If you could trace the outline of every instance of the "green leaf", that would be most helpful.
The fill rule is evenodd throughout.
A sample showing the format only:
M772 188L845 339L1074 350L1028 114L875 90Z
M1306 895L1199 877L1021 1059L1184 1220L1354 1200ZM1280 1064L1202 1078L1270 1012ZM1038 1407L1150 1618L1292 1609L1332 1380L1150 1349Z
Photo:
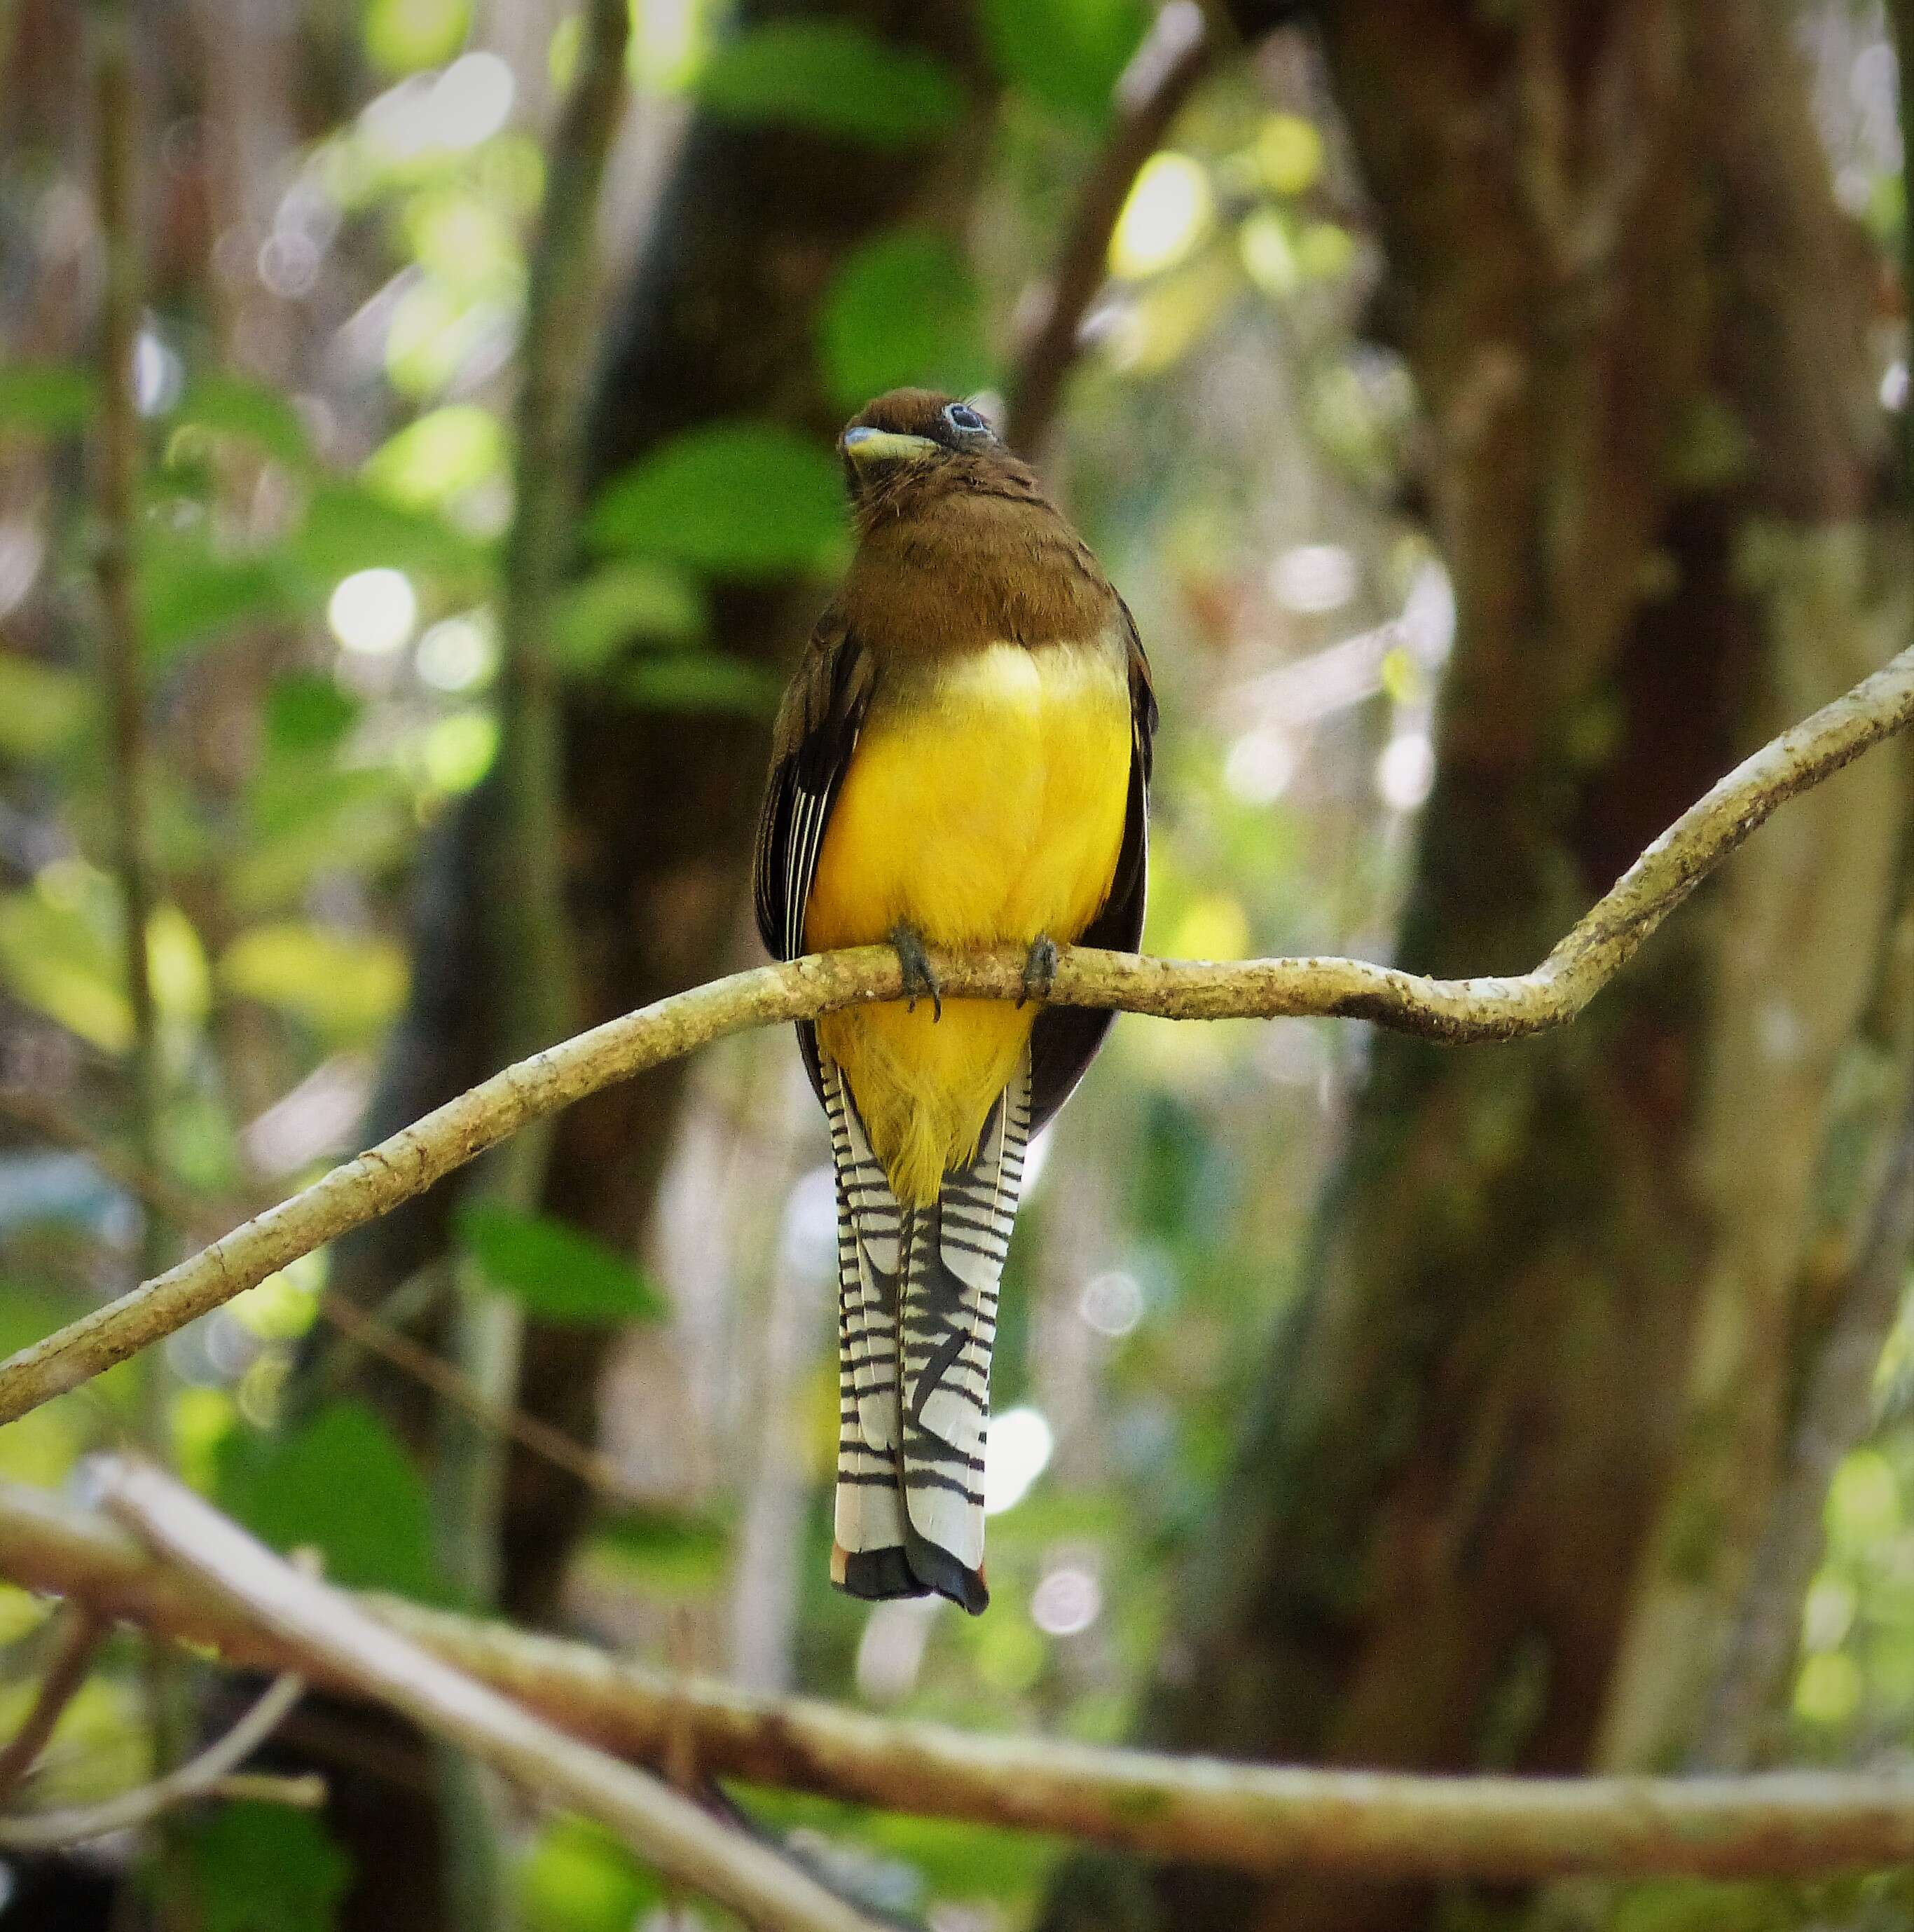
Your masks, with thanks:
M0 654L0 754L25 763L53 756L71 746L85 730L96 702L88 682L79 674L47 665L13 652Z
M443 507L460 494L502 474L507 459L507 441L503 426L496 414L475 404L442 406L420 417L388 440L364 464L361 475L377 497L407 509L427 510Z
M847 412L891 388L912 384L961 394L983 386L990 374L978 288L966 260L946 236L930 227L906 226L878 236L854 254L840 268L824 298L819 325L819 354L832 399Z
M145 646L149 656L160 663L241 623L287 615L298 608L298 600L280 559L269 556L217 556L196 542L175 538L143 544L136 580Z
M672 439L613 482L601 495L589 517L590 534L601 547L665 558L714 574L749 578L828 568L844 545L840 482L836 462L817 442L773 423L744 421L710 424Z
M778 679L765 668L714 651L644 655L622 670L616 680L617 689L639 708L669 712L716 713L768 718L775 714L780 691Z
M1093 126L1100 125L1110 115L1115 85L1147 29L1150 10L1144 0L984 0L983 25L990 55L1004 78L1056 115Z
M269 386L226 373L210 372L196 379L172 418L177 428L202 430L244 437L253 442L262 454L291 469L305 470L312 464L312 451L305 426L296 408L283 393Z
M599 670L634 641L687 643L701 637L709 623L706 600L700 586L681 569L635 558L604 566L568 587L555 614L553 640L560 662L574 673Z
M220 1804L193 1827L187 1840L201 1932L331 1932L353 1870L352 1862L316 1816L282 1805L241 1801Z
M226 991L283 1011L330 1036L368 1039L394 1018L404 998L407 976L406 955L398 944L379 935L348 936L335 929L302 922L285 921L254 927L236 938L219 960L218 977Z
M123 964L116 939L88 916L83 907L54 904L38 891L28 890L0 896L0 979L18 998L45 1012L91 1044L109 1054L122 1053L132 1044L132 1018L124 989Z
M1029 1897L1056 1858L1056 1841L999 1828L965 1822L880 1813L872 1815L854 1834L879 1853L908 1862L922 1875L927 1889L935 1895L951 1899L993 1899L1011 1902Z
M364 32L367 52L374 65L389 74L403 74L450 61L463 46L471 22L470 0L364 0Z
M385 1424L365 1405L343 1400L328 1404L306 1423L275 1437L236 1432L222 1448L219 1501L224 1508L263 1540L282 1552L308 1545L321 1551L327 1580L344 1587L391 1590L425 1600L443 1600L446 1595L433 1557L429 1498L423 1478Z
M361 483L330 480L314 488L304 526L291 544L293 554L300 565L326 586L363 569L385 567L465 582L488 578L492 562L490 547L461 532L436 515L386 501Z
M628 1932L642 1917L666 1900L657 1876L637 1862L621 1841L594 1820L562 1814L548 1822L517 1873L517 1919L524 1932Z
M408 789L402 774L385 766L340 770L307 758L266 762L248 793L246 835L226 875L226 886L232 901L250 912L268 910L296 899L319 873L352 871L374 874L388 867L407 850L412 821Z
M585 1547L588 1558L603 1563L650 1589L705 1590L716 1587L724 1576L731 1542L726 1526L716 1517L661 1510L628 1510L594 1523Z
M583 1324L657 1319L667 1311L659 1292L631 1262L594 1238L557 1219L522 1213L499 1203L481 1200L466 1203L457 1216L460 1239L478 1264L491 1288L516 1298L531 1316L554 1323Z
M16 362L0 369L0 431L16 430L52 436L75 434L87 426L95 406L98 388L91 373L75 364L54 362Z
M890 46L846 22L787 20L753 27L721 44L711 54L694 82L694 94L708 109L723 116L796 126L828 136L888 148L928 143L947 132L965 112L966 92L946 64L917 50Z
M268 689L265 710L266 746L269 758L298 757L330 752L340 743L357 720L362 708L359 700L342 688L334 678L317 672L294 672L277 676Z

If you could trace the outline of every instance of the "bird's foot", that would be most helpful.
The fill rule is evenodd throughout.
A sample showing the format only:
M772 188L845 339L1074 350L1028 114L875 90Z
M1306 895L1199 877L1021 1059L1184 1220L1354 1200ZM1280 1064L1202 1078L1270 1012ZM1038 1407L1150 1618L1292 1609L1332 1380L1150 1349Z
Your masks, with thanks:
M910 925L901 921L891 929L888 939L898 956L903 979L903 990L907 998L907 1011L914 1012L920 999L928 998L933 1005L933 1023L942 1018L941 988L932 970L921 935Z
M1041 1004L1048 1001L1053 989L1059 962L1058 948L1047 934L1041 934L1030 944L1022 976L1021 992L1016 1004L1019 1009L1033 1000Z

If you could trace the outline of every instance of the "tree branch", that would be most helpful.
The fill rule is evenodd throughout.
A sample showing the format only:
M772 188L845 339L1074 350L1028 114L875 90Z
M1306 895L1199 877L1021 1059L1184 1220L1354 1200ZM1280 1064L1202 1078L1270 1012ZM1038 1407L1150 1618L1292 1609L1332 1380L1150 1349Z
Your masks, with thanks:
M1307 1870L1379 1876L1528 1880L1571 1875L1800 1876L1901 1862L1914 1856L1914 1780L1855 1774L1789 1773L1737 1778L1448 1777L1271 1767L1009 1737L880 1720L815 1700L764 1696L664 1676L574 1642L540 1636L386 1598L358 1598L322 1592L330 1628L373 1622L382 1641L404 1642L414 1668L455 1666L569 1732L622 1756L660 1767L690 1738L698 1772L904 1811L1066 1834L1138 1854L1266 1874ZM297 1666L332 1687L366 1694L369 1682L347 1663L149 1554L101 1516L25 1487L0 1484L0 1570L22 1586L79 1598L95 1610L217 1648L230 1663L276 1670Z
M1914 722L1914 648L1747 758L1658 838L1537 968L1527 974L1444 981L1346 958L1277 958L1231 963L1167 961L1077 946L1061 951L1052 1001L1190 1019L1320 1016L1360 1018L1449 1043L1514 1040L1571 1022L1693 890L1781 806ZM419 1193L482 1151L589 1094L730 1034L901 996L900 965L890 948L871 946L813 956L730 976L622 1016L502 1070L133 1292L76 1321L0 1364L0 1425L14 1420L226 1302L290 1262ZM1015 1000L1023 997L1021 950L933 958L946 996Z
M1128 64L1115 88L1115 124L1081 190L1039 311L1019 349L1006 404L1005 435L1011 446L1034 458L1040 451L1054 421L1065 379L1077 357L1084 319L1107 278L1110 241L1137 172L1162 141L1169 126L1211 62L1213 41L1197 0L1168 0Z
M17 1732L0 1751L0 1804L3 1804L28 1773L52 1735L62 1712L85 1680L106 1633L104 1623L82 1604L76 1606L59 1634L58 1648L43 1672L34 1702Z
M1757 1754L1761 1722L1787 1678L1799 1646L1802 1604L1826 1546L1824 1514L1831 1482L1841 1461L1864 1439L1876 1420L1874 1380L1904 1298L1908 1253L1914 1244L1914 1108L1903 1121L1864 1244L1833 1300L1836 1313L1814 1354L1790 1435L1786 1465L1768 1510L1765 1529L1754 1557L1727 1649L1715 1672L1688 1762L1697 1771L1743 1770Z
M144 647L136 584L142 458L136 370L142 284L136 147L141 116L134 76L133 9L128 0L106 0L91 14L97 204L103 257L99 332L100 397L94 436L95 572L100 604L101 682L106 700L111 835L120 904L123 970L131 1026L129 1060L132 1137L138 1160L158 1166L164 1072L148 945L154 895L148 824L148 761ZM142 1676L155 1768L169 1773L188 1749L191 1725L184 1683L172 1660L156 1649L146 1658ZM152 1445L164 1442L167 1384L162 1357L147 1362L141 1390L142 1432ZM163 1217L143 1207L136 1263L140 1278L151 1279L175 1252ZM162 1895L172 1890L171 1851L163 1840L159 1847ZM163 1904L159 1920L170 1927L178 1915Z
M349 1688L402 1714L430 1734L459 1747L509 1778L539 1801L576 1807L613 1828L639 1856L670 1876L756 1922L799 1932L874 1932L870 1922L769 1847L731 1829L674 1791L565 1734L370 1614L349 1597L287 1564L156 1467L106 1458L103 1482L108 1507L149 1543L294 1654Z
M329 1289L316 1298L320 1316L348 1340L463 1411L481 1427L509 1439L569 1474L591 1491L622 1508L655 1508L656 1495L634 1484L613 1459L524 1409L495 1404L457 1366L385 1319ZM13 1121L53 1144L82 1154L108 1179L172 1224L208 1240L247 1209L220 1210L155 1168L145 1166L101 1138L55 1102L21 1088L0 1086L0 1118Z
M553 611L575 538L581 494L583 398L592 362L597 209L606 160L624 104L628 0L591 0L583 10L580 61L551 144L548 178L529 267L521 382L516 413L514 516L506 542L500 604L499 752L490 811L483 819L490 885L484 909L498 1024L493 1049L515 1060L577 1024L570 912L565 896L563 759L559 675L550 643ZM454 1582L477 1602L496 1598L507 1448L499 1435L444 1410L436 1480L445 1553ZM523 1346L523 1312L514 1299L467 1280L452 1311L451 1352L482 1399L497 1410L516 1407ZM489 1196L523 1213L536 1210L544 1195L551 1136L544 1127L520 1136L487 1167L478 1184Z
M114 860L120 892L126 989L132 1020L133 1120L139 1159L153 1166L158 1144L160 1071L157 1026L147 947L153 895L146 828L146 742L141 638L135 584L141 434L136 409L134 363L140 308L139 246L134 206L136 111L129 10L115 4L96 9L94 60L98 147L96 191L105 262L100 322L100 388L95 440L95 573L100 598L102 681L109 708L109 780ZM148 1268L156 1269L161 1234L148 1210L143 1247Z
M96 1804L0 1820L0 1852L17 1854L52 1850L144 1826L186 1804L218 1793L230 1774L264 1743L304 1694L304 1683L298 1675L281 1676L225 1736L169 1774Z

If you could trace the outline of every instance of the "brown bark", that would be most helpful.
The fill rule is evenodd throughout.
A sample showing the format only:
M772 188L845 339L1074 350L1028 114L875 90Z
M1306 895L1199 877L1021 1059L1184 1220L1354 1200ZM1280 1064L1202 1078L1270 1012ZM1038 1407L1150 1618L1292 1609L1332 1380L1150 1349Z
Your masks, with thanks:
M1273 1758L1425 1768L1578 1768L1614 1719L1616 1660L1670 1559L1670 1499L1734 1475L1736 1520L1709 1522L1700 1615L1681 1635L1676 1675L1705 1670L1706 1628L1733 1604L1747 1536L1778 1474L1789 1323L1833 1074L1862 1009L1892 896L1898 775L1889 767L1831 786L1786 846L1738 858L1723 890L1657 940L1571 1034L1464 1054L1381 1038L1319 1224L1305 1298L1276 1343L1213 1545L1198 1555L1146 1728L1153 1742ZM1872 280L1865 251L1835 204L1786 28L1764 9L1646 0L1513 11L1356 1L1322 11L1324 50L1374 198L1391 269L1386 307L1427 405L1434 520L1457 584L1460 636L1439 721L1439 765L1400 940L1403 964L1439 974L1514 968L1761 730L1781 694L1837 688L1853 658L1886 652L1880 548L1865 526L1880 441L1865 336ZM1422 1921L1420 1894L1298 1883L1265 1888L1172 1869L1131 1914L1181 1928L1390 1928ZM1745 1316L1731 1382L1709 1381L1697 1318ZM1065 1882L1050 1923L1079 1924Z
M942 149L880 154L795 131L699 118L690 130L656 214L651 240L621 296L589 424L588 492L676 433L714 418L754 415L827 434L837 427L816 380L811 348L817 303L834 272L858 243L888 224L945 205L965 187L979 153L981 120L967 123ZM568 709L568 883L584 1024L590 1024L714 975L731 939L767 742L764 724L726 715L693 718L628 708L598 692ZM442 832L420 881L414 999L389 1048L365 1135L382 1135L472 1084L500 1063L487 992L512 967L485 956L476 904L489 796L481 793ZM669 1134L681 1071L669 1066L571 1110L559 1127L546 1208L628 1250L641 1240ZM577 1485L521 1455L514 1460L505 1554L505 1607L533 1619L547 1614L586 1501ZM592 1434L600 1336L535 1329L527 1339L523 1406L574 1436ZM340 1282L358 1298L376 1298L444 1247L451 1196L442 1190L352 1242L341 1255ZM781 664L807 621L804 586L781 584L717 588L711 647L762 664ZM981 84L968 7L890 0L834 0L796 10L857 21L888 40L940 55ZM794 10L765 1L744 20Z
M696 117L687 131L639 255L617 295L589 414L585 481L587 495L672 434L708 420L752 415L824 432L834 428L813 368L812 334L819 297L848 253L884 225L930 208L963 186L980 148L980 121L964 125L942 148L881 154L792 130ZM767 726L729 716L690 718L636 710L596 692L568 705L565 727L568 890L581 1023L589 1024L714 976L735 929L750 826L766 756ZM415 888L412 1000L389 1043L363 1134L367 1144L471 1085L502 1063L491 991L514 963L487 956L481 908L490 794L484 789L439 830ZM559 1124L544 1206L626 1250L640 1243L663 1161L683 1072L672 1064L572 1109ZM343 1922L357 1932L440 1924L430 1808L390 1786L339 1774L335 1817L358 1872ZM502 1554L502 1608L533 1622L547 1618L589 1499L578 1483L521 1453L511 1463ZM445 1249L456 1187L443 1186L341 1245L333 1281L352 1298L373 1304ZM977 76L970 8L956 0L816 0L801 6L758 0L739 8L739 24L795 12L854 20L888 40L939 54ZM521 1406L575 1438L594 1436L601 1334L532 1326L526 1338ZM718 588L711 646L761 664L779 664L802 632L802 586ZM422 1444L429 1439L418 1390L382 1378L379 1396Z

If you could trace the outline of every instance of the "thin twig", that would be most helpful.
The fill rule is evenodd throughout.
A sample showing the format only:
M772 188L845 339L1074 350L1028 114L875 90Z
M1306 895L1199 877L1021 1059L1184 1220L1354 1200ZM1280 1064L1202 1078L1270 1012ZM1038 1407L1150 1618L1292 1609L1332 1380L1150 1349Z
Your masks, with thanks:
M1739 1616L1712 1687L1690 1762L1695 1769L1738 1771L1754 1759L1760 1718L1770 1707L1799 1646L1802 1604L1825 1546L1824 1512L1829 1486L1840 1461L1865 1438L1874 1419L1872 1388L1884 1348L1903 1303L1908 1255L1914 1244L1914 1112L1904 1119L1862 1250L1838 1292L1832 1326L1817 1349L1791 1432L1786 1467L1742 1592Z
M300 1676L289 1674L280 1676L223 1738L164 1777L94 1805L0 1820L0 1851L19 1853L55 1850L145 1825L212 1794L266 1739L304 1694L304 1683Z
M1904 219L1901 224L1901 274L1904 330L1903 347L1904 395L1898 415L1898 443L1901 466L1901 488L1904 502L1914 503L1914 220ZM1914 131L1914 113L1910 111L1909 94L1914 88L1914 0L1889 0L1887 13L1897 59L1898 90L1897 110L1904 150L1902 179L1906 205L1906 187L1912 172L1906 142Z
M1017 352L1006 404L1005 438L1014 447L1033 456L1040 451L1053 422L1065 380L1078 355L1084 319L1105 280L1110 241L1137 173L1160 144L1171 122L1209 64L1212 49L1203 10L1195 0L1169 0L1119 80L1115 94L1115 123L1081 190L1038 312Z
M97 9L95 56L98 213L104 256L100 328L100 386L95 442L96 574L100 606L103 682L110 715L109 783L115 866L121 900L124 976L132 1020L133 1120L138 1157L148 1166L157 1164L160 1064L157 1025L146 944L154 897L146 831L147 754L141 634L134 579L141 439L134 386L134 362L140 310L138 230L133 206L136 116L129 17L123 4ZM149 1254L159 1237L149 1232Z
M1778 808L1914 722L1914 649L1745 759L1656 840L1538 967L1527 974L1443 981L1347 958L1277 958L1230 963L1167 961L1079 946L1061 951L1052 1001L1190 1019L1325 1016L1360 1018L1448 1043L1512 1040L1571 1022L1675 908ZM730 1034L901 996L900 964L891 948L870 946L731 975L599 1025L496 1074L142 1286L0 1363L0 1425L12 1420L216 1308L296 1258L415 1196L488 1148L592 1093ZM932 958L947 995L1014 1000L1023 996L1021 951Z
M107 1625L82 1604L69 1612L60 1634L58 1646L42 1676L33 1706L16 1734L0 1751L0 1805L3 1804L27 1775L46 1744L64 1709L85 1682L106 1633Z
M234 1773L213 1783L203 1794L206 1799L226 1802L265 1803L298 1810L316 1811L325 1808L330 1791L325 1777L316 1772L289 1775L263 1773Z
M1817 1339L1790 1428L1786 1464L1740 1594L1735 1623L1712 1679L1688 1762L1694 1770L1740 1771L1756 1757L1764 1718L1772 1712L1800 1645L1802 1604L1825 1546L1824 1514L1829 1484L1839 1462L1862 1441L1877 1419L1872 1389L1882 1354L1903 1303L1907 1258L1914 1242L1914 1108L1903 1118L1860 1251L1829 1298L1834 1312L1824 1336ZM1904 145L1904 182L1907 182L1914 123L1910 88L1914 86L1914 0L1891 0L1886 11L1899 62L1897 112ZM1914 398L1904 398L1898 422L1898 488L1903 514L1914 519ZM1914 330L1914 222L1903 222L1900 265L1904 322ZM1914 344L1904 342L1904 376L1914 357Z
M148 831L148 765L143 642L136 583L142 444L136 386L136 358L142 299L136 146L139 121L130 0L106 0L92 10L97 204L103 258L100 322L100 395L94 446L96 577L100 602L101 673L108 715L108 777L114 864L120 902L123 969L132 1028L130 1055L131 1126L136 1159L148 1168L158 1166L163 1096L161 1046L148 945L155 895ZM155 1768L166 1774L184 1756L192 1724L176 1660L156 1648L147 1653L142 1674ZM149 1360L141 1384L142 1432L157 1447L166 1436L167 1384L163 1357ZM137 1275L143 1280L157 1274L174 1250L166 1223L148 1208L141 1216ZM173 1925L172 1854L163 1836L159 1840L162 1924Z
M493 1403L453 1364L373 1317L341 1295L328 1292L319 1300L321 1314L352 1341L388 1362L454 1406L495 1436L508 1438L571 1476L598 1496L625 1508L655 1509L657 1496L634 1484L610 1457L578 1442L544 1419L524 1410Z
M430 1735L461 1747L542 1802L572 1806L611 1827L647 1862L747 1917L797 1932L871 1932L870 1923L769 1848L727 1828L663 1785L561 1732L373 1617L345 1594L299 1573L156 1467L112 1459L101 1470L107 1504L145 1540L319 1671L407 1717Z
M1532 1880L1573 1875L1804 1876L1914 1859L1914 1780L1862 1774L1785 1773L1741 1778L1442 1777L1245 1765L884 1720L816 1700L756 1695L645 1669L586 1646L383 1598L325 1593L328 1616L361 1616L516 1701L569 1733L634 1761L662 1768L687 1726L695 1736L700 1774L801 1790L898 1811L1062 1834L1143 1856L1266 1874L1307 1870L1399 1877ZM97 1610L217 1648L234 1665L280 1670L295 1664L331 1688L368 1694L364 1678L153 1555L101 1516L33 1490L0 1483L0 1570L25 1586L80 1597Z
M226 1210L200 1198L155 1164L144 1162L96 1134L40 1092L18 1085L0 1086L0 1116L55 1145L83 1155L103 1177L130 1196L144 1208L193 1232L204 1231Z
M484 830L483 923L491 958L494 1049L507 1059L520 1058L577 1025L571 919L565 890L564 765L559 672L550 644L553 614L575 538L582 494L584 396L592 362L596 223L604 166L624 104L629 0L587 0L577 69L550 144L544 195L529 263L514 436L514 515L505 546L500 603L499 748ZM434 1475L442 1557L450 1579L471 1601L490 1604L499 1594L508 1439L455 1406L442 1408ZM509 1911L495 1798L463 1755L450 1753L441 1762L450 1917L472 1932L504 1927ZM487 1407L502 1414L517 1408L526 1317L517 1300L464 1279L450 1314L448 1344L460 1369ZM548 1121L505 1145L477 1176L477 1188L491 1201L527 1214L542 1204L553 1136ZM461 1276L481 1273L469 1259Z
M633 1483L613 1460L531 1413L491 1403L461 1370L385 1320L334 1292L326 1291L317 1298L318 1312L342 1335L463 1411L484 1427L510 1438L620 1508L648 1509L656 1507L657 1497ZM211 1240L232 1220L158 1169L148 1167L94 1135L58 1106L26 1089L0 1087L0 1117L14 1121L55 1144L82 1154L105 1177L174 1223Z
M628 0L590 0L584 10L579 62L550 144L546 189L530 261L516 419L514 518L505 543L500 607L499 752L484 832L490 888L484 898L485 934L493 964L497 1051L514 1060L570 1031L577 1022L570 914L565 894L563 766L559 674L550 644L553 610L571 555L582 490L584 398L592 360L596 215L606 160L625 102ZM500 1436L445 1412L436 1478L446 1561L454 1581L476 1602L496 1596L507 1456ZM523 1313L517 1301L478 1285L456 1298L451 1322L451 1350L485 1402L500 1411L516 1407L523 1354ZM525 1213L541 1204L551 1135L543 1125L516 1138L481 1172L477 1185L490 1198Z

